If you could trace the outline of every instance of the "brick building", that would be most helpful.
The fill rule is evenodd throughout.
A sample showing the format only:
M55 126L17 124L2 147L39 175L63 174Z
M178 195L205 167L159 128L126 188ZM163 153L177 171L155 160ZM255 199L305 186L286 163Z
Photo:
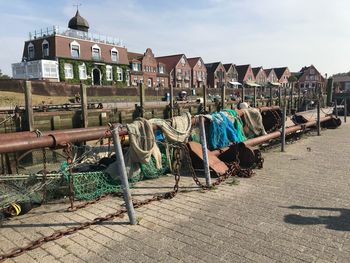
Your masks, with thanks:
M253 73L255 78L255 82L260 85L263 86L265 86L267 84L268 80L267 80L268 78L266 74L266 73L262 67L254 67L256 68L252 68Z
M295 75L298 79L297 86L302 90L306 90L315 89L316 87L320 87L324 89L326 85L326 81L325 79L316 68L312 65L311 66L305 67L304 67L296 74Z
M238 82L238 73L234 64L230 63L223 65L225 69L226 73L226 83L233 82Z
M193 58L188 58L188 63L190 64L191 68L191 72L192 80L191 87L194 88L200 88L204 86L207 86L207 70L203 61L201 57L195 57Z
M145 83L146 87L169 87L169 76L166 71L165 64L157 61L151 49L147 48L144 54L138 53L128 52L128 56L130 65L130 84L135 87L139 83Z
M166 71L169 75L169 86L172 85L173 87L180 88L190 88L191 84L191 67L185 55L183 54L178 54L176 55L164 56L160 57L156 57L157 62L162 65L165 65L165 69Z
M19 79L37 79L55 81L65 81L71 83L78 83L83 80L86 84L99 85L105 85L116 84L127 85L129 77L127 68L129 63L127 55L127 49L122 45L121 41L115 38L93 34L89 33L89 24L84 18L80 16L78 9L76 14L69 22L68 29L62 29L57 26L34 32L29 34L29 40L25 41L22 59L23 62L12 64L13 77Z
M226 72L225 68L221 62L216 62L212 63L205 64L207 71L207 83L209 88L220 88L220 80L222 80L222 83L225 83L226 79Z
M289 82L288 80L291 75L291 73L288 67L281 67L277 68L274 68L274 70L276 74L279 84L280 83L282 87L286 87L289 86Z
M270 83L275 84L279 84L278 81L278 79L275 72L273 68L269 68L271 69L264 69L265 72L267 77L267 82Z
M248 82L254 82L255 80L254 74L253 72L250 64L246 64L248 65L236 65L236 69L238 73L238 82L243 83L241 84Z

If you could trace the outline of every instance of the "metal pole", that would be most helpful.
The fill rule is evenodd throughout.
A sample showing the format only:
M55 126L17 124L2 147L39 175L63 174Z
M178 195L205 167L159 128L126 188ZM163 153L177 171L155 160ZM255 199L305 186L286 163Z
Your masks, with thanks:
M203 103L204 113L206 113L207 103L207 90L205 85L203 85Z
M27 129L30 131L34 131L34 120L32 102L32 85L31 81L25 81L25 105L27 124L28 122Z
M173 118L174 100L173 101L174 96L174 90L173 85L170 85L170 118Z
M206 139L206 135L204 123L204 118L201 114L199 117L200 131L200 139L202 147L203 163L207 187L210 187L211 185L211 180L209 167L208 156L208 152Z
M125 167L124 158L121 146L118 129L118 125L117 127L111 127L111 129L113 140L116 156L116 162L118 170L118 173L120 176L122 187L124 199L126 206L129 219L131 225L136 225L136 220L135 213L132 201L132 199L129 187L126 169Z
M344 123L346 123L347 113L347 99L345 96L344 103Z
M337 99L335 99L335 115L337 119L338 117L338 110Z
M285 141L286 131L285 133L286 127L286 106L284 103L283 109L282 120L282 124L281 141L281 152L284 152L285 150Z
M320 98L319 96L319 100L317 104L317 136L318 136L322 135L320 133L321 128L320 117Z
M87 102L87 98L86 87L81 81L80 85L80 89L81 103L82 112L83 128L87 128L88 126L88 119Z

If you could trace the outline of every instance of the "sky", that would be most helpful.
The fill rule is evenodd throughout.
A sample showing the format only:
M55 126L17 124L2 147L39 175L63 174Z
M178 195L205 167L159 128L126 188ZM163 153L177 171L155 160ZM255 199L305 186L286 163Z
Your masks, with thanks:
M149 46L157 56L183 53L188 57L201 56L205 63L220 61L224 63L250 64L254 67L261 66L265 68L288 66L291 71L299 71L303 66L314 65L321 73L330 75L340 72L350 72L350 29L350 0L184 0L82 0L78 1L66 0L0 0L0 68L4 74L11 75L11 63L21 62L24 41L28 40L28 32L56 25L66 28L70 18L75 14L76 9L75 4L80 3L79 12L90 23L90 31L121 38L129 51L143 53Z

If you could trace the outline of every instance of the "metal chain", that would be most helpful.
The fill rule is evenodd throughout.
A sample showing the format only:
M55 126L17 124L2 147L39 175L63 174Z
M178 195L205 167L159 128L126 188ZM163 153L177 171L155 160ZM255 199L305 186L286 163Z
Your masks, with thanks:
M82 223L78 226L56 231L50 236L43 237L31 242L27 245L23 247L15 249L9 253L0 255L0 262L1 262L7 259L16 257L28 251L30 251L41 246L46 243L60 238L66 236L76 233L77 231L85 229L93 225L101 224L102 222L111 220L115 218L119 218L123 217L127 210L126 208L122 208L117 211L113 213L107 215L103 217L98 217L93 220ZM133 201L134 208L138 208L145 205L155 201L159 201L163 199L172 199L177 194L179 187L180 173L181 157L180 152L180 148L176 147L174 151L174 155L175 161L174 165L175 177L175 183L174 187L172 191L161 195L156 195L149 199L141 201ZM100 200L106 197L106 196L100 198ZM65 151L69 152L69 148Z

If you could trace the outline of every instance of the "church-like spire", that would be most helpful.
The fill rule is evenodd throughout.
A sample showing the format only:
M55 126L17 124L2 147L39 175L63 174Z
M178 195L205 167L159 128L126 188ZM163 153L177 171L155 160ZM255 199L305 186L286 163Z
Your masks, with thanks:
M81 16L79 12L78 5L77 6L77 10L75 16L71 18L68 24L68 27L71 29L78 30L86 32L88 32L89 26L89 25L88 21Z

